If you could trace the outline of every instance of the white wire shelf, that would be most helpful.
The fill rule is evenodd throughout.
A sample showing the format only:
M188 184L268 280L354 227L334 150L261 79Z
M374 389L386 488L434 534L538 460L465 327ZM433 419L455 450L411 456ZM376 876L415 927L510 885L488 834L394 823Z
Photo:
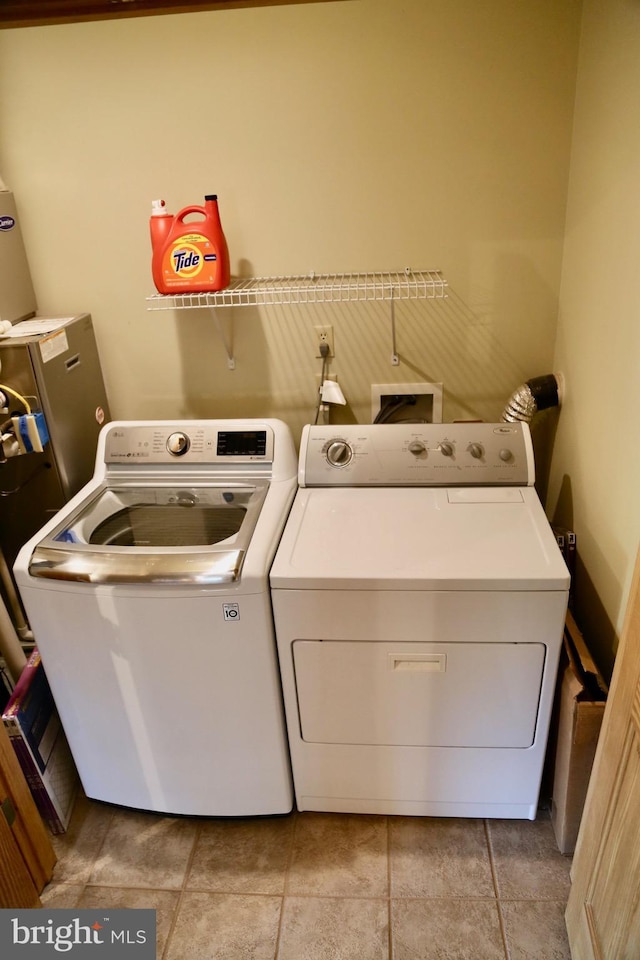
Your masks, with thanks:
M438 299L447 297L447 283L439 270L415 271L407 269L401 272L375 272L340 274L312 274L301 276L266 277L245 279L234 278L226 289L218 292L164 295L158 294L148 297L149 310L190 309L243 306L282 305L313 303L392 301L414 299Z

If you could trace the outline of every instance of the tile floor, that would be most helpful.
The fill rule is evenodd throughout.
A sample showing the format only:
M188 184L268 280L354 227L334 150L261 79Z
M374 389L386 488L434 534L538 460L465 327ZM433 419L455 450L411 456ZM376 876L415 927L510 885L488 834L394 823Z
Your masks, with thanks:
M549 818L543 813L537 821L467 820L299 813L285 817L238 820L201 820L166 817L113 808L81 798L68 833L54 839L58 859L53 879L41 897L47 907L144 907L157 909L158 960L570 960L563 915L569 888L570 860L558 852Z

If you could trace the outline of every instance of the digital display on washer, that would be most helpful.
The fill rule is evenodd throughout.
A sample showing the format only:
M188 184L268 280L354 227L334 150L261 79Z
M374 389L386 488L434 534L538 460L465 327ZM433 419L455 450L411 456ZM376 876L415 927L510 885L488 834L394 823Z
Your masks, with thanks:
M217 451L217 456L266 456L266 431L262 430L256 431L222 431L218 432Z

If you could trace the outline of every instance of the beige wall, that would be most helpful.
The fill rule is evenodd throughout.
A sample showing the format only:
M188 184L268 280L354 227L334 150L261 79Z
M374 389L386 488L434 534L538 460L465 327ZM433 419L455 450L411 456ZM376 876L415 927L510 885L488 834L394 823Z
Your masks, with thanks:
M496 419L513 389L529 377L549 372L554 350L579 23L579 0L538 0L534 3L415 0L345 0L341 1L0 31L0 172L17 196L41 313L89 310L94 317L113 414L122 418L245 415L276 415L288 421L296 434L312 415L316 397L315 323L333 323L337 354L333 366L350 406L337 415L362 422L370 419L370 384L422 380L445 383L444 419L468 416ZM231 320L237 369L230 370L209 313L148 313L145 298L152 293L148 221L151 199L163 196L172 210L201 201L206 192L218 192L234 273L260 275L334 271L441 268L453 291L446 304L411 303L397 307L399 367L392 367L388 309L382 306L237 309Z
M639 539L640 503L638 496L640 457L638 414L640 407L640 132L637 94L640 87L640 6L627 0L585 0L581 42L562 287L555 366L566 375L567 398L558 422L548 502L548 513L576 528L580 559L576 580L577 613L582 627L603 668L609 671L620 631Z
M566 378L567 396L557 426L547 508L553 519L573 525L579 536L578 617L605 670L613 657L638 542L640 511L635 498L640 454L638 445L640 201L637 91L640 87L640 8L629 0L585 0L582 22L579 0L538 0L534 3L415 0L347 0L336 2L0 31L0 172L17 195L41 312L92 311L114 415L121 418L247 415L281 415L297 434L316 404L315 324L331 322L335 329L337 373L350 405L337 416L368 421L370 383L425 379L445 382L445 420L472 415L495 420L514 387L531 377L560 369ZM263 274L440 267L452 286L447 302L401 304L397 309L400 367L391 367L388 310L380 305L247 309L222 319L232 327L237 368L231 372L210 314L148 312L145 298L152 293L148 228L150 200L162 195L174 211L217 191L235 273ZM580 28L581 36L575 127L573 109ZM566 198L570 158L571 174L565 243Z

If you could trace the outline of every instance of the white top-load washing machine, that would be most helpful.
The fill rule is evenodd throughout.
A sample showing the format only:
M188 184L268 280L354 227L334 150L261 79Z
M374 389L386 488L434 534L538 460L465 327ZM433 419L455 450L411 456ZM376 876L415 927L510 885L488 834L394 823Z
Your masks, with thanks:
M459 423L305 427L301 443L298 492L270 573L273 605L297 805L302 810L470 817L535 818L568 597L569 575L535 490L532 444L527 424Z
M297 456L288 427L278 420L201 420L179 421L112 422L100 432L94 478L21 550L15 565L16 579L86 794L92 798L141 809L177 814L240 816L290 812L293 796L267 574L296 489Z

